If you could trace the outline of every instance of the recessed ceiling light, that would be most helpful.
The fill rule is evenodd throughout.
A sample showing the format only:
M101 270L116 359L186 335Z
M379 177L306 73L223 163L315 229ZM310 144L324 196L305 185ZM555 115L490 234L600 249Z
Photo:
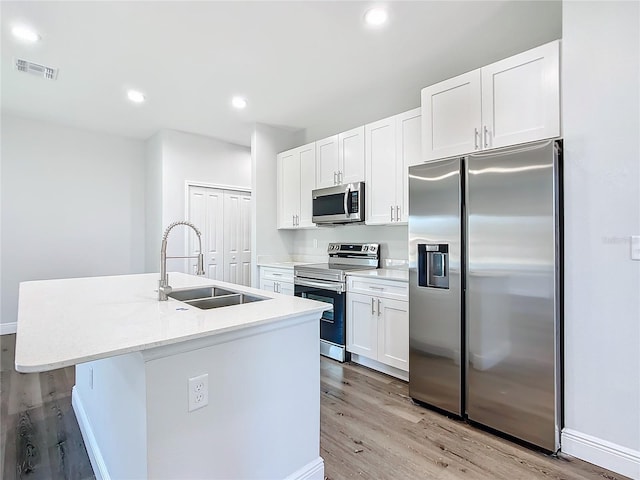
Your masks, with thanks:
M144 94L138 91L134 90L130 90L127 92L127 96L129 100L135 103L140 103L144 102L146 98Z
M368 25L373 26L380 26L386 23L388 19L388 14L386 10L382 8L372 8L365 13L365 20Z
M247 105L247 101L244 97L236 96L232 98L232 104L235 108L240 109L244 109Z
M28 27L21 25L17 25L12 28L12 33L14 37L22 41L29 43L36 43L40 39L40 35L34 30Z

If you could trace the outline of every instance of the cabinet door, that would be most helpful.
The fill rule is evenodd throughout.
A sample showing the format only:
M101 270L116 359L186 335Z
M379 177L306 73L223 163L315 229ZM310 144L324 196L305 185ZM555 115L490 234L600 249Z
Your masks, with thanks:
M265 290L271 292L276 292L275 286L275 282L272 280L268 280L261 278L260 283L260 289Z
M296 214L297 216L300 205L300 166L298 149L294 149L289 151L279 154L277 159L278 175L278 188L277 192L278 200L278 229L294 228Z
M280 282L279 285L278 289L278 293L280 293L286 295L294 296L294 285L295 284L283 282L285 283Z
M396 221L403 223L408 222L408 167L417 164L422 163L421 146L421 109L417 108L397 115L397 163L398 173L396 181L396 202L398 209Z
M317 188L323 188L336 185L338 180L338 172L340 169L338 134L315 142L316 154L316 178Z
M378 329L378 361L405 371L409 370L408 360L409 358L409 325L408 302L381 298L376 301L376 307L379 316Z
M250 196L239 192L226 191L224 195L224 281L249 286L251 278L251 233L250 229L251 221Z
M559 41L555 41L503 60L482 68L483 149L499 147L559 136L560 132L559 63Z
M224 280L224 263L223 232L224 228L223 215L224 194L222 190L205 187L189 186L189 220L201 230L201 237L204 260L205 276L210 279L219 280ZM197 237L191 229L187 228L188 242L188 256L193 256L199 254ZM189 266L189 273L195 274L197 269L197 260L188 258Z
M481 106L481 74L479 69L422 89L421 95L422 117L422 148L424 160L430 160L468 153L480 148Z
M365 126L366 189L365 193L366 213L365 224L384 224L391 223L395 217L396 193L396 122L394 116Z
M299 184L300 188L299 195L299 209L297 213L299 216L296 220L296 227L311 227L314 225L312 221L312 190L316 188L316 151L314 147L314 142L299 148Z
M340 183L345 184L363 181L365 180L365 127L361 126L338 135L339 151L339 160L340 170L339 179Z
M374 297L366 295L347 293L347 350L353 353L362 355L372 359L377 359L378 341L378 318L376 312L376 303Z

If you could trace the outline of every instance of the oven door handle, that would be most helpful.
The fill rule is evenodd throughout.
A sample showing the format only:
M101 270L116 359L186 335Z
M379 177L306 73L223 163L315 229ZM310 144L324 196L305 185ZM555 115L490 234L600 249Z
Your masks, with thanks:
M327 283L309 280L296 277L294 280L294 285L306 286L311 287L323 289L333 291L339 293L344 293L344 285L341 283Z

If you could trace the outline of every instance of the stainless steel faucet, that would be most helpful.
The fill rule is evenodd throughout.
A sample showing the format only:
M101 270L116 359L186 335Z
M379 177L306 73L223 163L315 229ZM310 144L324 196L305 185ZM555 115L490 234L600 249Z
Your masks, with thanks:
M159 301L168 301L168 295L172 290L168 283L168 275L166 271L166 262L167 258L198 258L196 275L204 275L204 258L202 250L201 232L191 223L187 221L177 221L170 224L166 229L163 236L161 247L161 268L158 292L159 294ZM171 230L178 225L184 225L192 228L197 235L199 243L199 254L196 256L166 256L167 244L167 239Z

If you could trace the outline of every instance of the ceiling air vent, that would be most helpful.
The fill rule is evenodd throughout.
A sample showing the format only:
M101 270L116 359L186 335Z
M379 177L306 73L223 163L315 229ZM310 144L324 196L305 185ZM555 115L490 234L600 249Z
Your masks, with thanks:
M50 67L39 64L22 59L15 59L15 65L17 70L39 76L48 79L55 80L57 76L58 70L57 68Z

